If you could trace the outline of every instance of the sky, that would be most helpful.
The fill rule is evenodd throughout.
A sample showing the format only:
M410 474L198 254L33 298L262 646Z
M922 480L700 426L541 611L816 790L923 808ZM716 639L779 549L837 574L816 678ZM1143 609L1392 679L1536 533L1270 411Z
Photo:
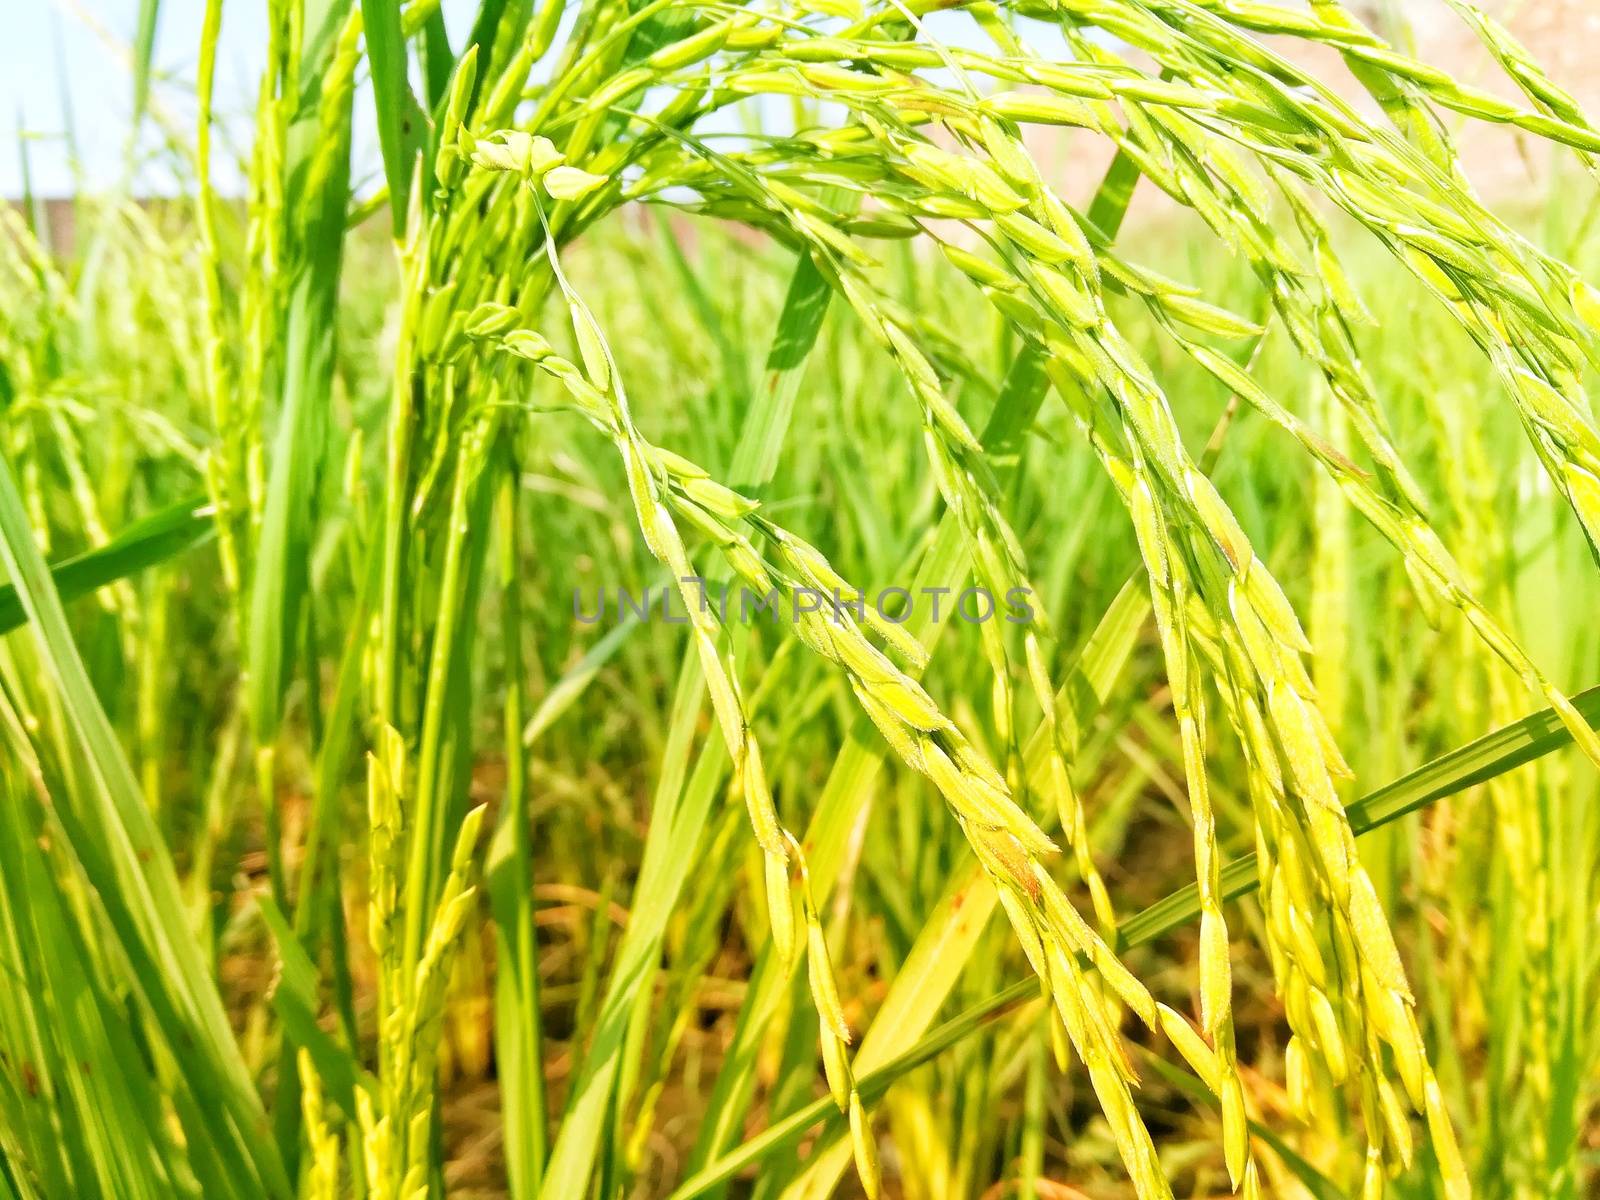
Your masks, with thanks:
M133 86L129 53L136 25L139 0L0 0L6 9L5 36L0 42L0 198L21 195L24 153L35 192L45 196L70 194L80 184L91 190L116 187L125 180ZM224 4L214 103L224 131L248 129L264 54L266 4L261 0L231 0ZM192 93L204 0L161 0L156 38L154 103L172 119L186 140L193 135ZM357 100L356 160L358 171L378 169L372 102L368 93ZM155 163L159 137L152 128L141 142L143 168L134 181L142 192L173 190L172 175ZM462 37L476 8L476 0L444 0L442 8L453 39ZM218 184L228 190L231 171L219 160Z
M132 158L138 165L129 179L129 129L133 92L131 52L140 0L0 0L6 9L5 36L0 41L0 198L15 198L23 193L23 161L36 196L67 196L78 190L102 191L128 184L139 195L187 192L172 173L159 131L162 117L182 145L192 145L195 117L192 98L204 0L161 0L154 55L153 115ZM213 105L219 122L213 180L225 195L242 192L241 160L248 147L266 37L266 0L224 0ZM353 167L358 192L366 191L381 174L372 98L363 77L355 104ZM442 0L441 8L452 44L458 46L468 33L480 0ZM939 39L956 44L979 44L975 29L965 29L966 18L948 12L927 18Z

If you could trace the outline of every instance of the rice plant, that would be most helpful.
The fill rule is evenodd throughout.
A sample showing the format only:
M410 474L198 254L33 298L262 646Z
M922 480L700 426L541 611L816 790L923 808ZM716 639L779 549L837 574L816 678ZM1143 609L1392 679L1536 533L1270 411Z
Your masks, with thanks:
M1449 0L1504 78L1481 86L1428 64L1394 12L1378 31L1337 0L1014 0L1008 3L484 0L458 29L435 0L268 0L264 73L234 196L216 102L224 0L187 29L144 2L134 50L134 127L147 116L158 40L193 46L195 129L164 151L190 193L167 207L84 198L76 247L56 248L23 204L0 235L0 519L6 803L0 823L0 1187L15 1197L920 1197L1581 1197L1595 1188L1597 787L1599 442L1585 380L1600 347L1600 295L1584 279L1600 131L1508 32L1464 0ZM1486 128L1552 155L1551 199L1497 215L1472 186L1459 148ZM358 104L372 104L383 178L364 186L352 155ZM1110 164L1078 198L1048 149Z

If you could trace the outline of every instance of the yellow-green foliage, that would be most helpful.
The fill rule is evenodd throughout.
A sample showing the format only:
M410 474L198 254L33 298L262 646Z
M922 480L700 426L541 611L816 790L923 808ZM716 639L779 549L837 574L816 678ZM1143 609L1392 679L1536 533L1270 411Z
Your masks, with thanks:
M162 211L83 198L78 248L54 253L16 211L0 231L0 555L11 578L0 657L8 814L0 824L0 960L17 982L0 1002L0 1195L416 1198L450 1192L538 1197L1138 1195L1584 1196L1596 1079L1599 695L1595 623L1600 447L1586 385L1600 335L1600 297L1583 278L1594 166L1600 132L1499 24L1451 0L1506 77L1499 91L1464 82L1381 37L1337 0L1009 0L1005 3L495 3L459 29L435 0L273 0L242 199L218 193L219 0L190 35L199 60L194 195ZM1547 210L1497 215L1469 185L1455 146L1484 124L1565 154ZM1087 205L1039 163L1037 125L1115 156ZM725 587L835 602L768 622L703 601ZM351 164L354 106L374 102L383 187L363 193ZM678 621L580 617L603 594L646 588ZM952 619L965 589L1029 598L1027 621ZM492 1078L488 1139L462 1110ZM908 588L909 611L872 603L883 588ZM1135 187L1156 211L1128 222Z

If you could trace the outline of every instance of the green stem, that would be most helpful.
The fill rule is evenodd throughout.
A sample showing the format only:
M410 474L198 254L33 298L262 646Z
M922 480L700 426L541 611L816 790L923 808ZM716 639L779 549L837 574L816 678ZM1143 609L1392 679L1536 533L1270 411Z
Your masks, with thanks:
M500 539L500 575L505 677L504 726L506 762L506 790L485 873L496 934L495 1038L505 1114L507 1168L511 1193L515 1200L530 1200L537 1192L547 1156L547 1105L543 1077L540 987L532 909L531 818L527 793L527 763L522 734L524 670L516 511L517 462L509 451L495 501Z

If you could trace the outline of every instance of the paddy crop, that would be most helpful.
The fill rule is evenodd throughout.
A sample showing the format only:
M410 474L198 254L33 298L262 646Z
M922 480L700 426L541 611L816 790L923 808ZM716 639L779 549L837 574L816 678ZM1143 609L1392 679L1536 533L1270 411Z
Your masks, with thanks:
M0 561L0 709L7 803L0 810L0 1186L16 1197L820 1196L1585 1196L1594 1186L1597 964L1600 446L1587 384L1600 342L1600 295L1587 283L1600 131L1499 24L1452 0L1502 78L1469 84L1414 55L1397 16L1373 31L1346 5L1150 0L937 4L485 1L460 27L428 0L275 0L240 195L224 192L215 78L228 1L208 0L198 29L164 18L158 38L194 45L196 127L166 150L188 193L160 207L82 196L73 247L53 246L25 197L0 237ZM1551 157L1549 200L1499 211L1471 186L1458 147L1486 130ZM1040 147L1103 148L1107 167L1076 206ZM146 0L134 55L137 123L150 99L158 6ZM383 173L370 187L351 166L355 112L372 105ZM714 597L798 598L774 621Z

